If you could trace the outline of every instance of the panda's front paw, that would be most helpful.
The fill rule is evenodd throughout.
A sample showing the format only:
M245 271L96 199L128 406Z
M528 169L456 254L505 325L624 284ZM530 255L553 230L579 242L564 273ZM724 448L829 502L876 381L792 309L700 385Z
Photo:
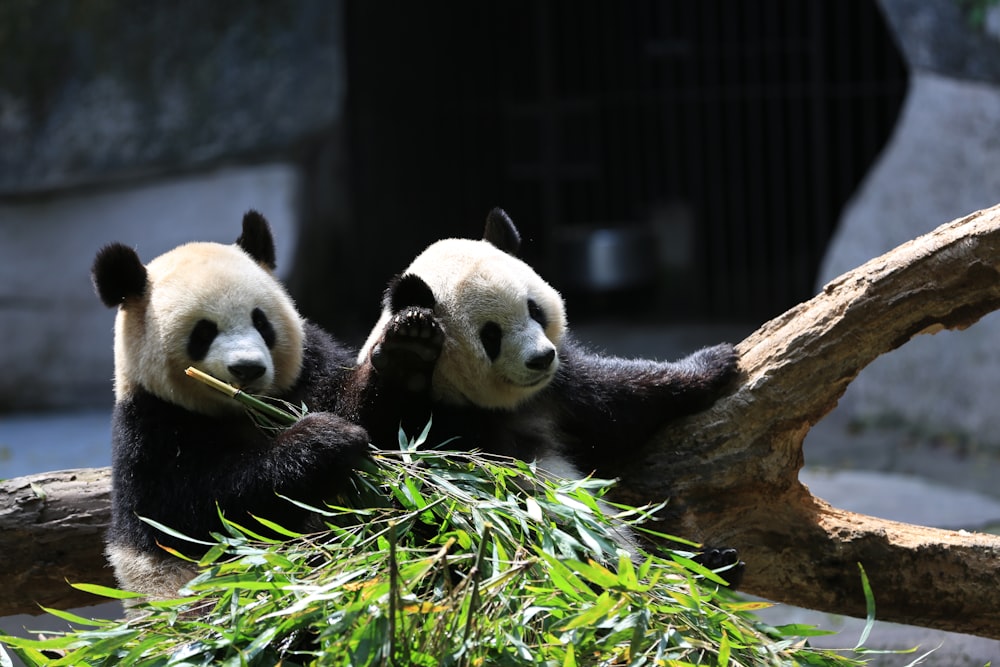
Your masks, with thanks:
M310 412L297 422L281 432L279 436L280 450L287 452L298 446L300 450L296 455L301 460L311 460L324 465L324 469L331 466L339 470L350 470L367 452L370 439L366 429L330 412Z
M711 570L716 571L727 583L730 588L737 589L741 584L746 565L740 558L739 553L736 549L728 547L705 547L693 557L694 561Z
M371 359L372 365L379 373L383 381L413 392L429 390L431 376L444 343L444 332L433 311L427 308L410 307L403 310L391 318L380 341L372 348Z

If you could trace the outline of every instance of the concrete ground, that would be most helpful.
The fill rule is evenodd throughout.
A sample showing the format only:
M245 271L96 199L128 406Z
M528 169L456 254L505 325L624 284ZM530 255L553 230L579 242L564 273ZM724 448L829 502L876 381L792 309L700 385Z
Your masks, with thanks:
M805 442L806 467L801 477L814 494L842 508L890 519L938 527L1000 532L1000 486L994 482L1000 463L990 456L940 442L929 442L899 428L857 428L835 411L814 428ZM0 479L46 470L109 465L109 409L74 413L0 416ZM1000 641L878 622L865 645L871 648L904 649L919 647L914 654L871 656L871 664L897 667L910 664L919 654L935 649L921 665L944 666L981 666L992 660L1000 665ZM577 326L577 335L600 350L621 355L673 359L711 342L740 340L751 330L738 327L688 327L676 329L603 324ZM865 625L862 621L779 605L761 614L772 624L807 623L838 632L834 636L814 640L816 645L849 648L855 645ZM0 619L0 628L8 632L52 626L51 620L39 617L12 617ZM109 615L117 613L114 607L83 609L84 615L100 610Z

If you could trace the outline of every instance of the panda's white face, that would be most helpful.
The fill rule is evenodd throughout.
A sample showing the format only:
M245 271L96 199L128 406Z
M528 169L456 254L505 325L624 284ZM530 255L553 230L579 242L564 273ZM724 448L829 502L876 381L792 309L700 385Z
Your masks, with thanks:
M215 414L240 409L234 401L186 376L185 369L190 365L254 394L279 394L293 385L301 371L303 324L289 297L274 277L238 247L212 243L190 243L162 255L146 265L149 281L144 300L121 307L116 323L116 393L120 401L140 386L163 399L200 413Z
M433 244L418 257L406 272L420 277L430 287L436 301L434 311L444 329L445 342L434 372L432 388L435 399L450 403L502 409L514 407L548 385L559 367L559 347L566 328L565 309L560 295L528 265L485 241L449 239Z

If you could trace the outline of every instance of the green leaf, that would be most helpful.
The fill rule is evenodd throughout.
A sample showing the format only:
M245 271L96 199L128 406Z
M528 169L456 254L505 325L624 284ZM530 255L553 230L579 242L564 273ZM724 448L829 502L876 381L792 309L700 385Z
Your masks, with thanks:
M605 567L593 561L586 563L577 560L569 559L564 560L565 565L581 575L589 581L603 588L614 588L619 584L617 575L609 570Z
M78 590L102 597L119 600L136 599L145 597L140 593L131 592L95 584L69 582L70 586Z
M566 650L562 664L563 667L576 667L577 663L575 658L575 654L574 645L571 643L566 645Z
M875 602L873 593L863 565L859 561L858 565L861 581L866 603L866 624L856 645L855 650L862 648L866 642L875 622Z
M104 619L92 619L79 616L67 611L45 607L40 605L40 608L47 613L58 618L77 625L81 625L89 627L106 627L114 625L115 621Z
M228 551L225 544L217 544L212 546L198 562L198 567L207 567L215 562Z
M582 627L590 627L595 625L606 617L613 613L616 607L624 603L623 599L611 597L608 591L604 591L597 599L594 604L581 613L562 624L559 629L564 632Z
M813 637L833 635L837 633L834 631L824 630L812 625L804 624L785 624L773 628L779 635L793 637Z
M728 634L723 629L718 651L717 664L720 667L728 667L730 658L731 650Z
M139 519L160 531L175 538L188 542L205 546L212 546L217 543L195 539L188 536L163 524L149 518L140 516Z
M236 522L223 516L220 511L220 517L225 527L235 529L236 533L231 532L232 536L241 539L245 537L249 537L255 541L270 544L278 544L280 540L264 536L256 532L251 530Z
M208 578L202 581L194 581L185 587L193 591L220 590L259 591L280 590L284 585L275 581L262 580L252 574L234 574Z

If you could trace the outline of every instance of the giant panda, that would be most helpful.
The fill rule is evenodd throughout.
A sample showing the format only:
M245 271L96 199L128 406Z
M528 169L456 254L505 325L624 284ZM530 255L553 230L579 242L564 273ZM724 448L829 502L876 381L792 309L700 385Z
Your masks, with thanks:
M157 530L142 518L151 519L197 540L208 540L212 531L221 532L219 512L240 524L251 514L269 519L295 531L310 522L307 512L278 497L278 493L308 503L320 503L367 450L368 436L364 429L333 413L316 410L282 432L268 432L255 425L234 400L186 376L185 369L191 365L251 393L267 395L312 408L333 406L356 355L300 316L288 294L275 277L275 249L269 226L262 215L251 210L244 216L242 233L234 245L198 242L182 245L143 265L134 249L116 242L99 250L92 266L93 283L104 305L117 308L114 342L116 400L112 420L112 518L106 551L121 586L154 599L172 597L196 572L187 562L169 555L163 546L197 558L204 547Z
M644 444L663 424L709 407L737 372L737 357L732 345L722 344L702 349L675 363L592 354L574 340L568 330L564 303L558 292L527 264L516 257L521 236L502 208L489 213L483 240L445 239L429 245L385 291L381 316L358 355L359 369L368 369L353 397L355 411L372 432L375 441L393 442L399 424L413 432L423 428L431 414L437 438L460 437L467 446L527 460L547 460L550 466L587 473L608 473L629 447Z
M673 363L598 355L575 342L567 327L565 304L557 291L516 255L521 236L502 208L489 213L483 240L447 239L430 244L386 289L381 315L358 356L358 369L345 393L348 411L367 426L376 445L391 447L400 426L409 434L419 433L432 418L431 435L439 442L537 462L540 468L567 478L593 473L608 478L617 476L617 464L647 441L666 423L709 407L737 373L737 355L729 343L705 348ZM703 561L715 568L738 561L734 550L708 550Z

